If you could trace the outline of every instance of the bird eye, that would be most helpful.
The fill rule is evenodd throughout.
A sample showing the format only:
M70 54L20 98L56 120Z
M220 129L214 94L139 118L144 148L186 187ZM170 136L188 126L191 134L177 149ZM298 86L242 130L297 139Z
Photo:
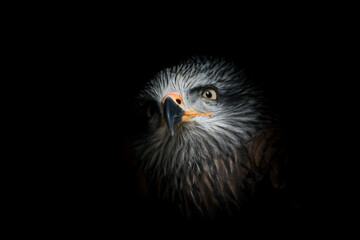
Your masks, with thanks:
M151 118L155 113L157 109L155 105L156 104L149 104L146 110L146 111L148 118Z
M217 99L217 92L216 94L215 90L211 89L206 89L203 93L202 95L203 97L208 99L215 100Z
M147 112L146 110L147 113L147 115L150 119L153 114L154 114L154 110L152 106L151 105L147 107Z

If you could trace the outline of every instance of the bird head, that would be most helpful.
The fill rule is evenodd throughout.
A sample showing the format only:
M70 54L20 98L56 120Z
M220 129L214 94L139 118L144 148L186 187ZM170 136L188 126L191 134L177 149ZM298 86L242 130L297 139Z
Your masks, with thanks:
M261 110L263 105L261 95L251 82L247 80L243 70L233 63L221 58L198 56L188 59L175 66L162 70L150 81L146 85L138 97L138 116L145 122L143 127L144 131L138 137L135 145L138 157L148 169L155 166L161 167L163 173L184 167L191 168L195 166L200 169L203 162L209 161L218 155L231 155L233 151L245 143L261 124Z

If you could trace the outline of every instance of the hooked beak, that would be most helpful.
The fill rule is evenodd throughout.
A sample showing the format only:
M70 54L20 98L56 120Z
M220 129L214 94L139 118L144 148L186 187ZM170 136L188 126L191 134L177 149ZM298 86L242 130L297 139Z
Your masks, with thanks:
M203 116L212 117L213 115L209 113L200 113L196 111L190 109L186 109L183 103L183 100L181 95L176 93L169 93L164 97L162 101L163 111L164 118L172 137L174 134L174 125L180 122L191 122L193 117L198 116Z

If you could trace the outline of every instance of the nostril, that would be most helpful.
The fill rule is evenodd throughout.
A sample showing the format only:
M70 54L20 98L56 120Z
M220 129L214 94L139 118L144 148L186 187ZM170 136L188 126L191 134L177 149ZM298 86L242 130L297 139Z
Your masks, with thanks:
M176 99L176 102L179 104L181 104L181 100L180 99Z

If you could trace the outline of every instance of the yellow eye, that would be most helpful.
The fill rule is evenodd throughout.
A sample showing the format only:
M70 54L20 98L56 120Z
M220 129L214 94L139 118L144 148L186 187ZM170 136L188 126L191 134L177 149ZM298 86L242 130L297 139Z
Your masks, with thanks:
M216 94L215 90L212 89L208 89L204 91L202 95L203 97L208 99L215 100L217 99L217 92Z

